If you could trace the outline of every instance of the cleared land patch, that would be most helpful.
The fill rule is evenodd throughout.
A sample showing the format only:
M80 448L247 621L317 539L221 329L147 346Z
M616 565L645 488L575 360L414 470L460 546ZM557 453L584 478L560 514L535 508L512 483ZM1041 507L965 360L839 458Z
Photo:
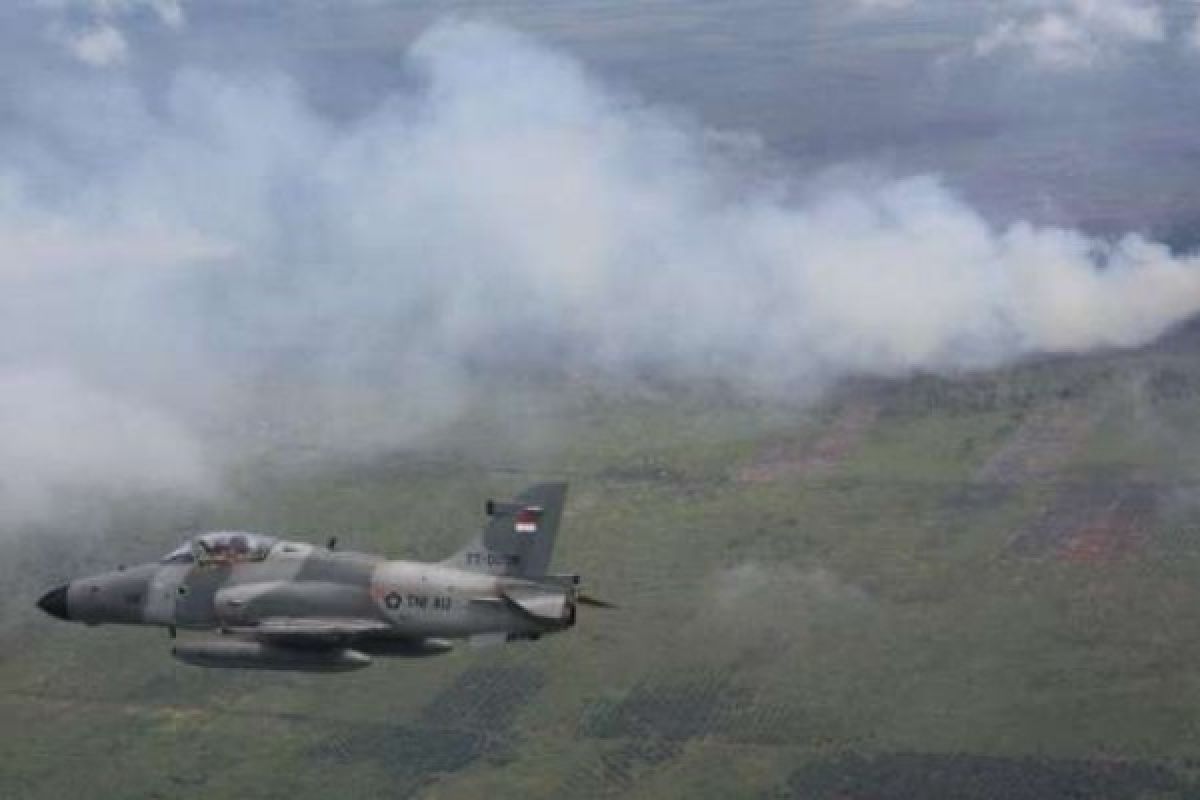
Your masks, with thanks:
M1012 539L1010 549L1014 554L1035 557L1050 555L1074 563L1106 563L1133 557L1141 552L1149 540L1153 531L1159 503L1159 494L1153 486L1142 484L1116 484L1108 482L1067 484L1059 489L1048 507L1041 512L1028 528L1020 532Z
M1018 428L985 462L976 473L976 479L983 482L1020 483L1044 479L1055 474L1068 461L1072 454L1084 441L1092 424L1091 416L1077 405L1068 403L1056 403L1031 412Z
M843 461L859 445L878 417L880 408L872 402L861 401L852 403L838 414L824 431L811 443L776 443L766 446L754 460L737 471L736 478L741 483L762 483L824 475Z

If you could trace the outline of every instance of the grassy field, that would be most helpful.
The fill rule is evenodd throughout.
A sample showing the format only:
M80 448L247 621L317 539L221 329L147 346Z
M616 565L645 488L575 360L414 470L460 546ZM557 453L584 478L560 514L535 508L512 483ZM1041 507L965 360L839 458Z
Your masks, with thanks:
M286 470L269 456L243 469L229 498L184 506L150 497L116 504L86 544L45 532L6 539L2 553L11 591L0 606L0 798L352 797L1173 798L1200 797L1200 368L1186 346L1039 363L989 373L849 383L813 407L751 402L694 389L609 393L562 389L551 442L507 453L485 409L431 449ZM78 571L111 567L105 543L117 543L130 562L154 558L192 530L228 526L288 532L315 542L336 531L346 547L433 560L450 552L480 523L483 499L505 496L536 478L568 476L572 494L554 565L583 573L592 592L620 603L617 611L585 613L574 631L527 645L460 650L436 660L382 661L360 673L332 676L199 670L174 663L161 631L59 625L29 610L41 587Z

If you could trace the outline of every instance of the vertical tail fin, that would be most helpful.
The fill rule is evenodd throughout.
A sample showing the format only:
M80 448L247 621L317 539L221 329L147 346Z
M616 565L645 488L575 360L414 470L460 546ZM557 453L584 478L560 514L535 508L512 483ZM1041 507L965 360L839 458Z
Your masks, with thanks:
M510 502L487 501L488 522L482 532L443 564L470 571L503 576L534 578L545 575L550 562L565 502L567 483L542 483L527 489Z

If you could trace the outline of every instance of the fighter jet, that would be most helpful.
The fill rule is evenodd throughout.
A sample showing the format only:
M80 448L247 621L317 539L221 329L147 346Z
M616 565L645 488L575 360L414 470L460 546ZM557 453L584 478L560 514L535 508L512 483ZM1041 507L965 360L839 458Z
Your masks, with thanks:
M538 639L541 635L566 630L575 624L578 605L610 606L581 592L579 575L547 573L566 495L565 482L532 486L510 502L486 502L487 524L466 546L440 564L405 561L336 549L336 538L323 547L250 532L217 531L197 535L158 561L76 580L48 591L36 604L49 615L90 625L117 623L166 627L174 640L177 629L215 631L218 635L176 640L171 653L180 661L199 666L335 672L359 669L371 665L373 656L416 657L443 654L462 638L480 643Z

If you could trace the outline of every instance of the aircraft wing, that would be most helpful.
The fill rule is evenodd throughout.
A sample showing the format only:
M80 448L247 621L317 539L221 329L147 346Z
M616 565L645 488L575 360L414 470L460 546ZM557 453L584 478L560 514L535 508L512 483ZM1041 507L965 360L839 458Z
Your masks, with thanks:
M229 628L230 633L251 637L266 642L283 646L306 647L332 647L344 645L347 641L359 637L387 632L392 629L388 624L379 620L351 618L317 618L276 617L263 619L256 625Z

